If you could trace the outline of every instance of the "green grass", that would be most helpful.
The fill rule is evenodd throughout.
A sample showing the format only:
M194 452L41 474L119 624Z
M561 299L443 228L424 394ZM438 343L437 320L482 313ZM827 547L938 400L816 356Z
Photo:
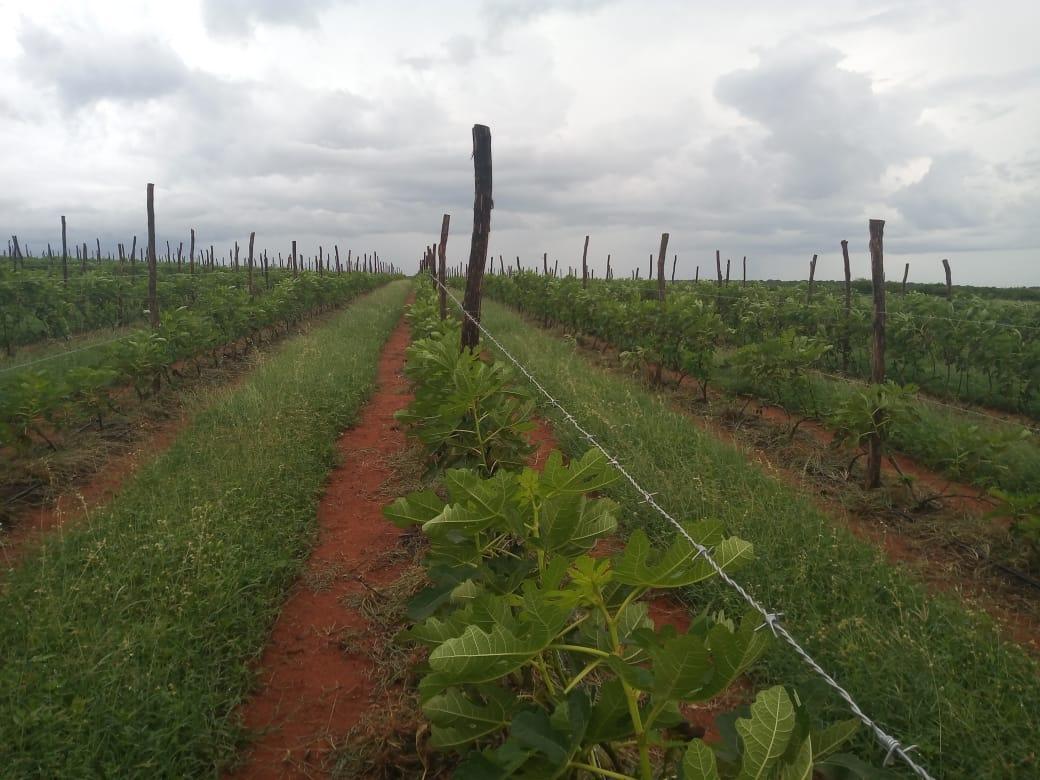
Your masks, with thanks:
M908 574L887 563L877 549L838 527L792 488L764 474L735 449L711 437L636 381L597 368L564 342L523 323L518 316L497 303L484 302L484 322L577 418L679 519L715 517L755 545L756 561L738 577L767 606L783 612L784 623L812 654L882 726L906 742L919 745L919 756L937 778L1035 778L1040 770L1040 666L1020 648L1001 639L991 620L967 610L955 597L931 594ZM759 674L760 680L793 684L827 718L849 717L848 711L834 694L825 693L808 668L785 645L772 648ZM636 494L623 486L613 490L629 512L623 521L629 529L641 524L660 539L671 535L663 520L638 504ZM722 584L715 584L687 593L691 606L740 612L742 602ZM588 448L582 437L546 409L562 446L573 455ZM876 764L884 754L862 733L859 752Z
M401 314L409 283L396 282L360 299L325 325L289 341L262 362L247 382L202 411L168 451L142 470L106 508L57 537L3 579L0 608L0 777L170 777L211 776L231 760L244 735L234 713L253 680L248 663L260 653L272 622L314 539L316 506L326 474L335 461L335 436L352 422L371 389L381 348Z

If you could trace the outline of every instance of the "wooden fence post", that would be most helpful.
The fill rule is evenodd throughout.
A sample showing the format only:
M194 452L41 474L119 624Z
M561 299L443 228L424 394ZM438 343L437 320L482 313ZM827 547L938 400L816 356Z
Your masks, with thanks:
M716 249L716 254L717 283L717 286L721 287L723 283L723 278L722 274L720 254L720 250Z
M746 287L747 281L747 257L743 255L742 268L742 287Z
M472 134L475 183L474 218L471 246L463 307L466 313L475 320L479 322L483 278L489 238L491 211L493 207L491 135L489 126L473 125ZM475 323L467 317L462 322L461 349L475 350L479 340L479 332Z
M297 279L298 273L297 246L296 240L292 240L291 259L293 273L293 277Z
M662 233L657 262L657 290L658 300L663 304L665 300L665 259L669 237L669 233Z
M66 222L66 218L63 214L61 218L62 250L63 281L66 286L68 283L68 256L67 245Z
M132 274L136 274L136 245L137 237L135 234L132 239L132 244L130 253L131 271Z
M905 262L904 274L902 279L901 288L901 294L904 295L906 294L906 288L910 265L910 262Z
M101 259L101 251L100 238L96 237L97 260L100 265Z
M553 277L558 278L559 263L558 258L555 261L553 273Z
M189 271L190 275L194 275L194 264L195 242L196 238L195 233L195 229L191 227L190 232L189 257Z
M728 257L726 265L725 280L725 284L727 288L730 281L730 273L731 261Z
M591 236L587 235L585 236L582 259L582 286L583 288L587 287L588 277L587 254L590 237Z
M157 293L157 267L155 237L154 192L154 183L148 183L146 190L147 225L148 235L147 255L148 265L148 295L149 317L150 323L153 329L158 329L160 322Z
M255 296L255 291L253 281L254 255L254 246L255 232L250 232L248 251L248 278L247 282L249 292L251 297Z
M440 238L437 250L437 279L439 283L438 293L439 299L439 310L441 321L445 320L447 316L446 269L446 246L449 235L450 219L450 214L443 214Z
M871 219L869 223L871 266L874 311L873 315L871 369L871 382L877 386L885 381L885 297L883 244L884 220ZM882 441L876 432L869 437L866 488L873 489L880 486L881 480ZM875 427L883 424L883 411L876 409L874 413Z
M695 265L695 283L699 283L699 265Z
M670 281L673 283L675 282L675 277L677 262L677 253L673 258L673 262Z
M848 250L848 240L841 240L841 245L844 267L844 310L845 314L844 333L842 348L842 360L843 372L848 373L850 352L851 308L851 268Z
M952 300L952 278L949 260L944 258L942 262L945 274L946 286L946 296L948 300Z
M818 255L815 252L810 262L807 298L807 304L812 302L814 286L814 278Z

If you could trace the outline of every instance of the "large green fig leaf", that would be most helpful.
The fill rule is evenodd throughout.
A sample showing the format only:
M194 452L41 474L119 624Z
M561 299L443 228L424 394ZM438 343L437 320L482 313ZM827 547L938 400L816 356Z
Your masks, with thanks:
M712 666L703 639L691 634L683 634L666 641L662 646L651 650L653 677L652 693L657 701L674 700L687 700L695 697L705 684L712 673Z
M739 718L735 725L743 743L743 758L738 780L756 780L767 777L786 750L795 728L796 719L794 705L783 686L775 686L758 694L750 709L750 718Z
M481 700L476 701L457 688L450 688L423 704L423 712L432 724L431 746L440 749L456 749L477 739L497 732L508 725L518 705L518 701L513 693L496 686L484 686L477 690Z
M716 572L703 557L698 557L698 550L681 535L677 536L670 546L659 556L654 554L646 534L641 530L637 530L631 536L625 548L614 562L615 578L622 583L649 588L673 588L687 586L711 577ZM752 558L752 544L734 537L722 540L721 525L707 521L700 523L690 523L683 526L693 539L706 546L716 545L712 551L712 557L724 570L732 570Z
M489 632L471 625L462 635L442 643L430 654L429 661L431 668L444 675L454 683L476 683L494 680L517 669L544 649L551 639L543 634L527 633L522 638L506 628L495 626Z
M733 631L723 623L718 623L711 628L708 634L707 645L711 652L714 669L714 675L702 691L701 696L706 699L715 696L724 690L756 661L770 644L771 634L764 630L755 630L762 624L758 613L749 611L744 617L737 631Z
M399 527L404 528L425 523L440 514L444 507L444 502L432 491L420 491L405 497L399 498L383 509L383 514Z
M598 449L590 449L580 458L572 460L568 465L564 465L562 456L559 451L552 451L546 461L540 478L540 489L544 497L563 494L584 494L602 489L616 481L617 477L604 455Z
M853 718L832 724L821 731L812 733L813 760L818 761L832 754L851 738L861 725L857 719Z
M588 727L586 733L586 740L591 743L619 741L629 737L634 732L628 707L628 702L620 679L614 678L600 686L598 697L592 708Z
M813 747L811 737L806 737L801 743L791 761L783 766L781 770L781 780L812 780L814 763L813 756Z
M614 512L617 505L608 499L589 500L582 496L567 495L549 499L543 502L540 509L538 538L529 541L549 552L558 552L574 555L593 549L597 540L615 531L617 524Z
M700 739L695 739L690 742L684 755L682 764L683 780L719 780L720 776L718 770L715 755L711 748Z

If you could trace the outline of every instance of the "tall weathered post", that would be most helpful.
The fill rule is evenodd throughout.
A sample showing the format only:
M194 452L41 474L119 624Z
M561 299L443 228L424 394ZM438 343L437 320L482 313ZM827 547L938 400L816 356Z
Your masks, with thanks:
M62 250L62 257L63 279L64 284L68 285L68 258L67 243L66 218L63 214L61 218Z
M195 233L195 229L191 227L190 232L189 255L189 271L190 275L194 275L194 262L195 242L196 238Z
M154 183L148 183L146 190L147 225L148 235L147 255L148 269L148 296L149 320L153 329L158 329L160 322L157 293L157 267L155 239L154 192Z
M809 273L807 299L807 304L812 302L814 287L814 278L818 256L815 252L810 262Z
M248 265L248 272L247 281L249 293L251 297L255 296L255 291L253 281L254 255L254 248L255 232L250 232L248 251L248 257L247 261Z
M904 295L906 294L906 288L910 266L910 262L905 262L904 272L901 285L901 294Z
M669 237L669 233L662 233L659 251L657 261L657 292L658 300L663 304L665 300L665 259Z
M469 316L462 321L461 348L475 350L479 340L479 333L476 323L468 318L479 321L483 278L489 238L491 211L493 207L492 192L492 164L490 127L477 124L472 128L473 155L475 182L474 221L463 308Z
M944 258L942 262L945 274L946 296L948 300L952 300L952 277L950 264L948 259Z
M716 249L716 260L717 280L717 284L720 288L723 283L722 267L721 266L720 250Z
M742 268L742 287L746 287L747 281L747 257L743 255Z
M841 240L841 244L844 266L844 311L845 315L844 334L842 349L842 359L843 371L847 373L849 366L851 319L851 268L848 250L848 240Z
M298 273L297 245L296 240L292 240L291 258L292 264L293 277L297 279Z
M586 234L585 238L582 259L582 286L587 288L588 277L587 254L590 236Z
M437 249L437 263L438 263L436 275L439 283L439 311L441 320L447 319L447 295L445 287L446 283L446 246L449 234L450 218L450 214L443 214L440 239Z
M877 386L885 381L885 297L883 244L884 220L871 219L869 223L871 267L874 311L873 315L871 369L871 382ZM881 478L882 442L876 430L868 439L868 455L866 487L872 489L880 487ZM879 428L884 422L884 412L876 408L873 415L875 428Z

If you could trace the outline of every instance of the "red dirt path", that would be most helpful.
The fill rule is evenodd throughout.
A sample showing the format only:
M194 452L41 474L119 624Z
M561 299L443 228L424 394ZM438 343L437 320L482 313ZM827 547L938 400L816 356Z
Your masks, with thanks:
M285 778L326 776L325 759L369 707L378 706L372 696L376 685L367 674L375 664L364 654L347 654L339 641L345 630L363 633L368 623L360 612L343 604L344 598L366 588L354 573L394 546L401 532L384 518L381 511L387 500L380 489L393 472L386 458L406 448L405 436L392 415L411 401L407 383L401 375L410 334L403 319L391 336L379 361L377 385L356 426L345 432L337 442L343 464L332 472L318 510L319 540L306 567L312 581L331 578L330 586L317 589L306 587L306 576L295 586L281 612L260 662L261 684L259 691L243 705L242 714L248 728L264 732L248 751L243 764L228 775L235 778ZM401 566L366 572L364 582L378 585L393 581Z

